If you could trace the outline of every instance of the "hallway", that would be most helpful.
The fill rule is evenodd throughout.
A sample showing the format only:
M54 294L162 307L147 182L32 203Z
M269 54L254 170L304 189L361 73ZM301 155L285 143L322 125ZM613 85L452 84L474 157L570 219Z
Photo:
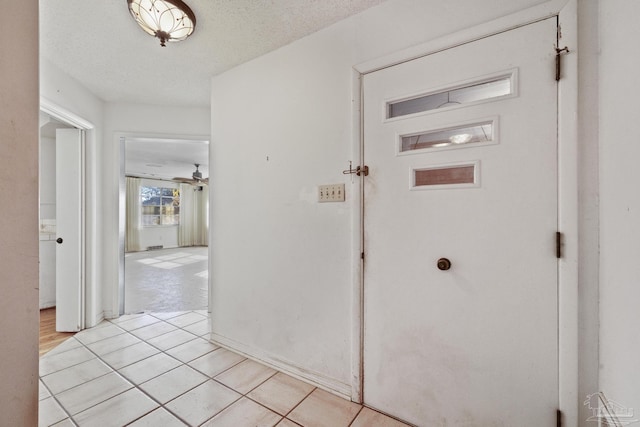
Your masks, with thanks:
M97 327L80 332L40 358L40 413L39 426L97 426L101 427L136 426L213 426L246 427L257 426L362 427L366 426L399 427L406 425L360 405L353 403L228 350L208 342L209 327L206 310L165 313L151 313L126 315L112 321L104 321Z

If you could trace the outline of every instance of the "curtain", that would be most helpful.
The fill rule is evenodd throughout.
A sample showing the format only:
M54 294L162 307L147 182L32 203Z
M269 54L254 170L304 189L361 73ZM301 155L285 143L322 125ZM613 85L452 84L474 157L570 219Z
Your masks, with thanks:
M178 229L178 242L179 246L193 246L195 241L194 204L194 187L189 184L180 184L180 221Z
M178 242L180 247L189 246L208 246L208 185L193 186L189 184L180 184L180 191L181 196L180 205L180 222L178 232Z
M196 226L195 241L195 245L208 246L208 218L209 196L208 185L203 185L201 190L195 192L195 222Z
M140 251L140 216L141 212L140 203L140 190L141 180L138 178L126 177L126 228L125 251L128 252Z

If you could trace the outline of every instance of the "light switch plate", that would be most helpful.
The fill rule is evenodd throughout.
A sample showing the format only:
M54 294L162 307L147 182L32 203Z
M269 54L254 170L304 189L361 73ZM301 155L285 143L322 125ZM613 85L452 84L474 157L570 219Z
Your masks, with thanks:
M337 184L323 185L318 186L318 201L322 203L325 202L345 202L345 183L341 184Z

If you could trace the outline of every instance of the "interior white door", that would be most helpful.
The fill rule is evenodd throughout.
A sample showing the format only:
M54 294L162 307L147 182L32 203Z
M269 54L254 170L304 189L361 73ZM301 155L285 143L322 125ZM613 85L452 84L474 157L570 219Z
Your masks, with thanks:
M84 138L84 131L77 129L57 129L56 134L56 230L57 237L56 252L56 331L80 331L83 327L82 303L83 299L83 263L82 259L84 238L83 234L83 167L82 158Z
M554 74L557 19L552 18L365 75L364 80L364 159L371 172L365 179L364 403L420 426L554 426L558 406L557 263L554 240L557 229L557 85Z

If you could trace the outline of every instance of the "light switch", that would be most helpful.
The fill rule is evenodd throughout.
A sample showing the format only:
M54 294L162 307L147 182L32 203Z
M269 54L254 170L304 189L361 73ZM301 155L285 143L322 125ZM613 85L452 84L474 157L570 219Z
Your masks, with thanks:
M345 184L332 184L330 185L320 185L318 188L318 202L345 202Z

